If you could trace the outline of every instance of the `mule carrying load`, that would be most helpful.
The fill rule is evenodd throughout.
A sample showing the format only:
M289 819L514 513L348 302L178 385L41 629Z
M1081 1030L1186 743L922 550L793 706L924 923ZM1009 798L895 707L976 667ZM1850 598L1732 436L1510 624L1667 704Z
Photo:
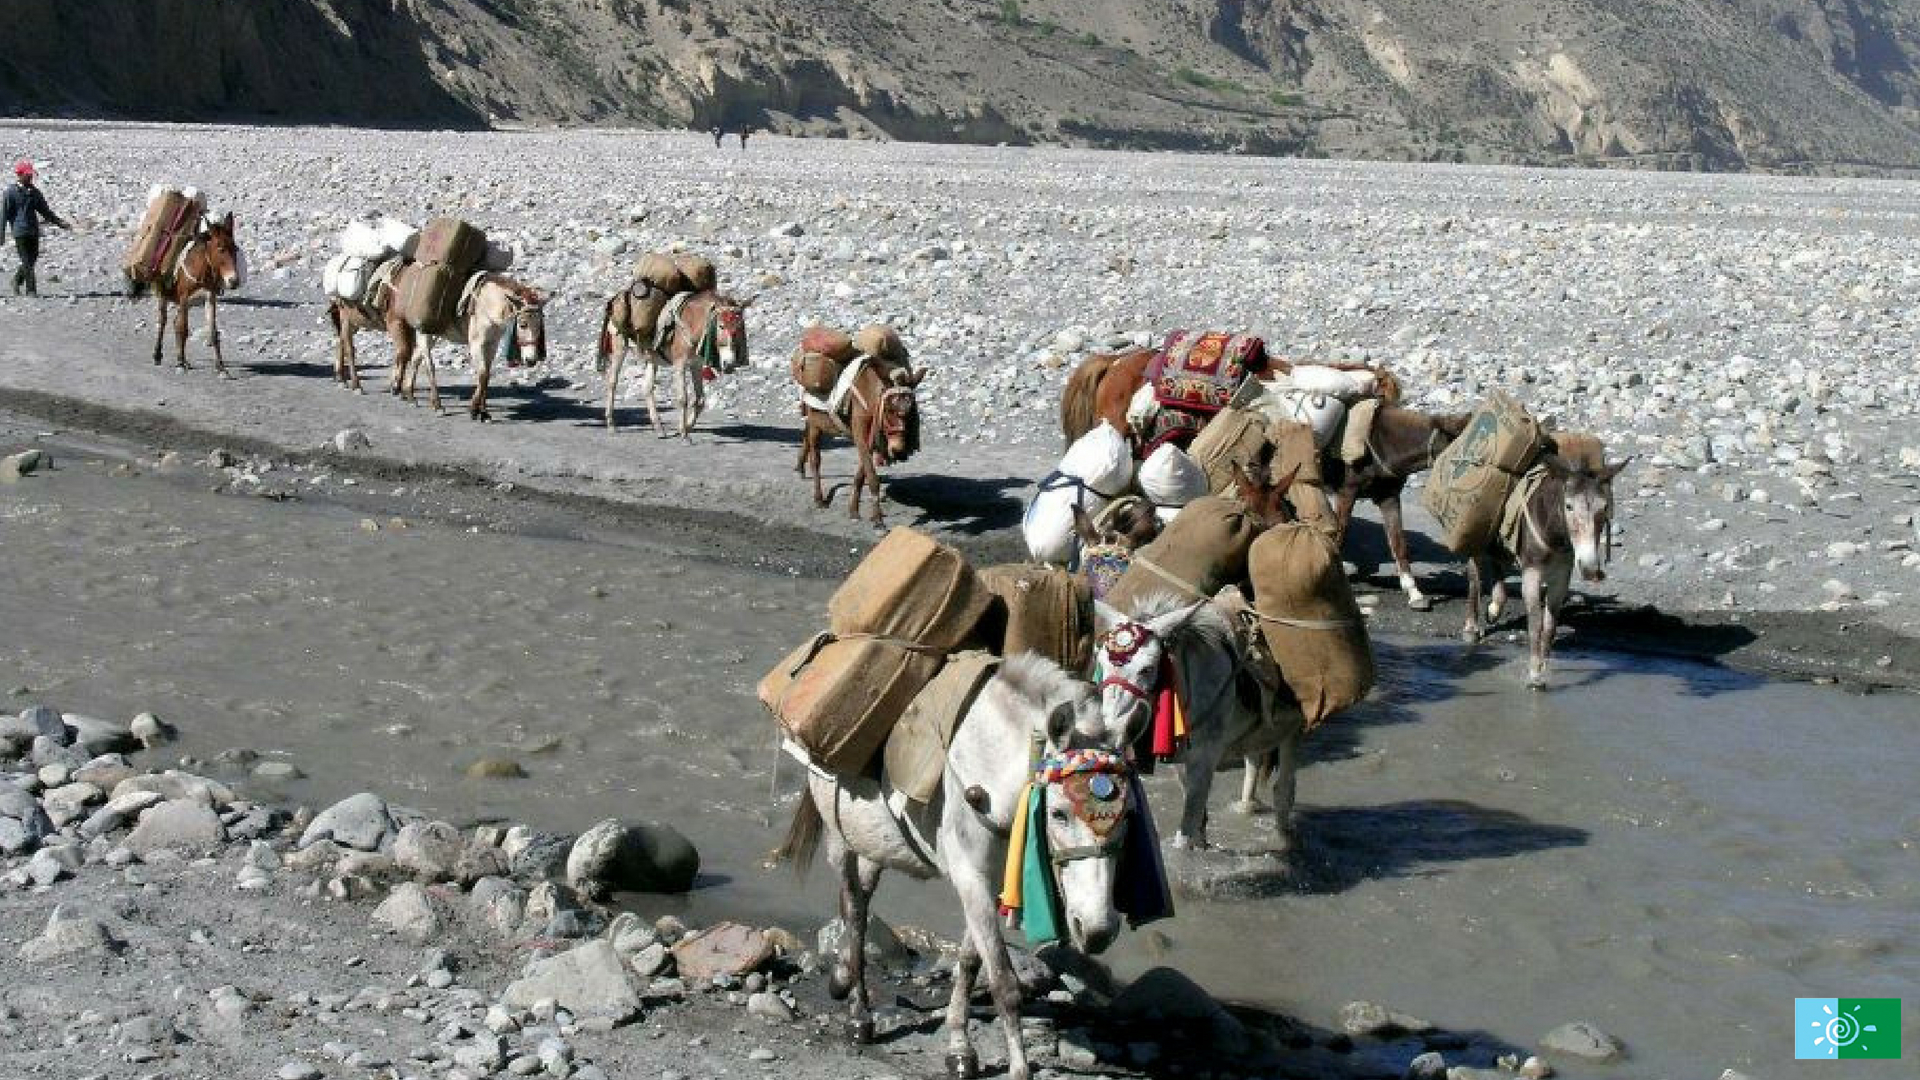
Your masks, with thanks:
M1468 422L1464 430L1435 459L1421 501L1442 527L1442 543L1457 555L1476 555L1496 538L1510 497L1541 455L1546 441L1540 424L1512 397L1496 390Z
M879 467L906 460L919 450L919 418L916 391L928 370L915 370L900 335L890 326L875 323L850 336L817 324L804 331L789 368L800 391L800 408L805 427L795 471L813 477L815 505L825 507L828 502L821 473L821 448L828 435L850 438L859 461L849 502L849 515L858 517L863 485L874 497L872 519L877 525L882 519Z

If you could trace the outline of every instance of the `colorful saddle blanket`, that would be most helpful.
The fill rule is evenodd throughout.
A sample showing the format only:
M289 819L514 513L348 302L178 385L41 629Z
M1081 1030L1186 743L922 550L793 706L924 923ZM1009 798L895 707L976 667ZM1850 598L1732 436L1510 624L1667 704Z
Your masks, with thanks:
M1148 367L1144 376L1161 408L1141 453L1143 457L1166 442L1185 447L1213 415L1229 405L1247 377L1267 365L1263 340L1243 334L1182 330L1173 332Z

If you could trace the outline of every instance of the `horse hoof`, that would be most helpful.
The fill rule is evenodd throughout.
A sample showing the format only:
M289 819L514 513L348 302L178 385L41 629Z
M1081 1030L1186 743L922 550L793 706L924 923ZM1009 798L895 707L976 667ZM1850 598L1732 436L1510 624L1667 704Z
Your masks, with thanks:
M1474 627L1470 627L1461 629L1460 636L1462 641L1470 645L1479 643L1483 635L1479 629Z
M980 1074L980 1066L977 1054L970 1051L962 1054L950 1052L945 1059L948 1076L953 1080L975 1080Z
M1429 611L1433 609L1433 602L1430 597L1422 596L1408 597L1408 605L1410 609L1418 611Z
M845 1000L851 992L853 987L852 977L837 966L829 975L827 990L830 999L837 1001Z
M870 1018L848 1021L847 1033L849 1041L854 1045L865 1046L874 1042L876 1035L875 1022Z
M1266 805L1255 798L1254 800L1237 800L1231 804L1229 808L1232 812L1246 816L1252 816L1269 809Z

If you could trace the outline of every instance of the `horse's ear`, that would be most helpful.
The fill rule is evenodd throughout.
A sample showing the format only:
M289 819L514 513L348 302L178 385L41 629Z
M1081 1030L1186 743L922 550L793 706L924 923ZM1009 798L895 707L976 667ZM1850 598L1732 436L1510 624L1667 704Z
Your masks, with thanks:
M1255 481L1242 467L1238 461L1230 462L1233 482L1238 490L1242 501L1248 505L1256 505L1260 492L1259 486Z
M1090 545L1099 543L1101 538L1090 517L1083 508L1076 502L1071 507L1075 532L1081 538L1083 542Z
M930 373L929 369L921 368L908 378L906 385L911 388L917 388Z
M1540 463L1553 478L1564 481L1570 479L1576 470L1567 462L1556 454L1549 454L1541 456Z
M1103 633L1128 620L1124 613L1096 597L1094 603L1096 626L1097 630Z
M1157 636L1164 637L1188 623L1208 604L1209 600L1201 599L1186 607L1157 616L1148 624L1148 629Z
M1074 702L1063 702L1052 710L1048 715L1046 725L1047 740L1054 746L1064 747L1072 735L1077 717L1077 708Z
M223 228L230 232L234 229L235 223L235 213L229 210L222 218L220 223Z
M1633 454L1611 465L1603 465L1598 474L1598 478L1601 483L1610 483L1633 459Z
M1279 480L1268 487L1269 498L1276 497L1284 493L1292 486L1303 465L1296 464L1294 468Z

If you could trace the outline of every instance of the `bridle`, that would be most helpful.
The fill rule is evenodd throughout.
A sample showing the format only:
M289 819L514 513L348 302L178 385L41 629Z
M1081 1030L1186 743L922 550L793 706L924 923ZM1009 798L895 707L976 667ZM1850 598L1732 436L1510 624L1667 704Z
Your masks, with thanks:
M1100 636L1096 643L1100 653L1101 667L1106 673L1098 685L1101 690L1112 686L1143 702L1151 703L1153 699L1149 692L1117 673L1142 650L1158 638L1147 625L1127 619Z
M1123 754L1103 749L1073 749L1045 757L1035 769L1033 781L1050 799L1054 786L1065 788L1073 815L1100 837L1097 843L1049 851L1049 858L1056 871L1076 861L1108 858L1117 855L1123 848L1134 769Z

